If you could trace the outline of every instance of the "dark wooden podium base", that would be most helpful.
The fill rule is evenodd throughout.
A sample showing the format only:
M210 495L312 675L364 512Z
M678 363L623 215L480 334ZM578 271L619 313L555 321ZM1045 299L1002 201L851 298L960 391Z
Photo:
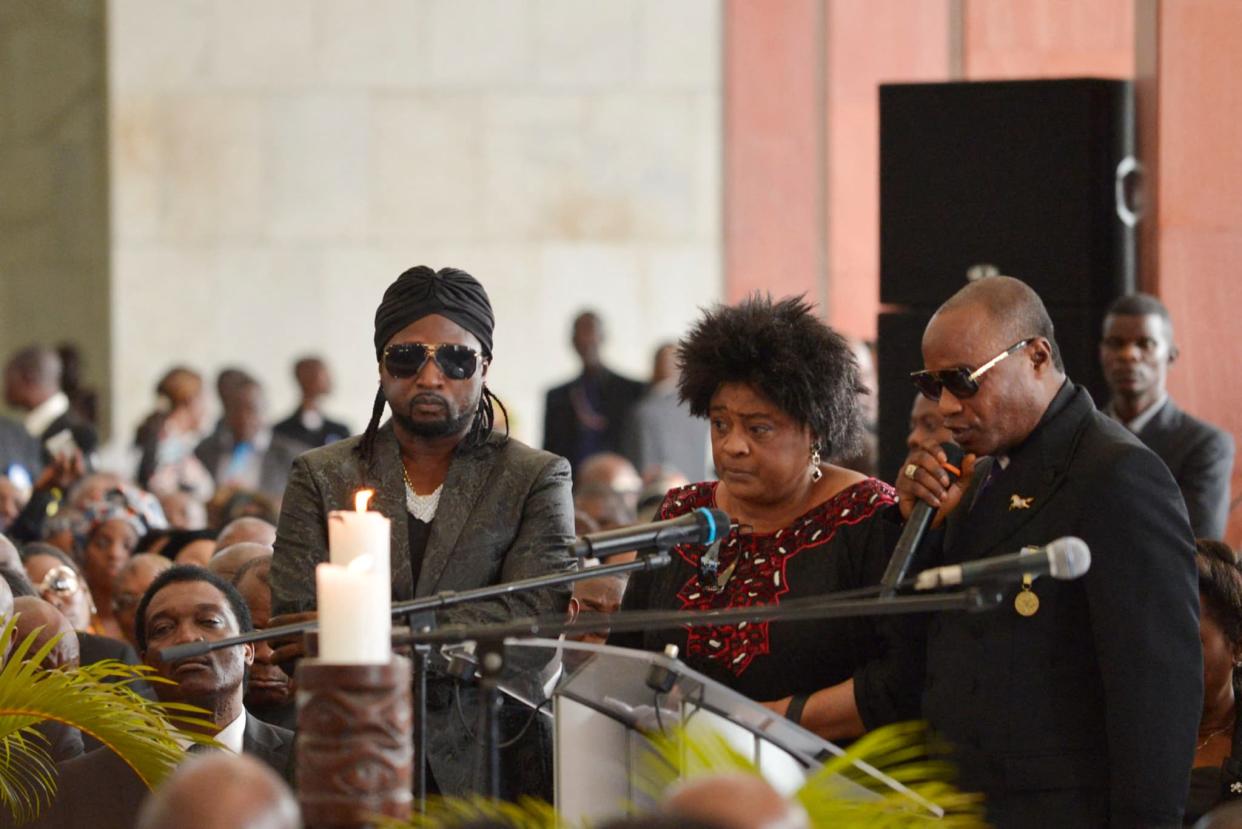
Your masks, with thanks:
M408 659L396 655L387 665L358 665L326 664L313 659L302 659L296 670L298 737L296 745L296 785L304 823L307 829L340 829L371 826L377 815L408 819L412 801L412 734L411 665Z

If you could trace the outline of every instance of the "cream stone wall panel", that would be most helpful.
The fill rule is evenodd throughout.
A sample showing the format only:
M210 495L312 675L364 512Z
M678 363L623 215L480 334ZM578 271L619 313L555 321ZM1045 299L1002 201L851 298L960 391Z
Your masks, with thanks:
M695 92L715 86L719 82L720 24L720 0L643 0L640 4L639 62L641 79L644 84L667 89L682 89Z
M431 0L428 4L429 64L429 81L440 89L467 86L479 88L518 87L532 75L533 60L532 17L530 0Z
M269 107L266 101L253 95L214 93L170 97L160 103L158 115L158 150L159 224L156 231L158 239L197 242L214 240L263 238L272 212L271 170L278 169L271 154Z
M272 162L273 190L268 232L273 240L303 239L308 241L362 238L367 231L371 149L370 135L364 126L369 120L370 101L365 97L343 94L302 94L271 99L268 109L272 132Z
M319 75L323 84L334 87L350 87L362 89L405 90L426 86L429 70L428 42L428 9L426 4L407 0L316 0L314 6L317 22L316 55Z
M202 88L209 83L210 65L215 44L215 28L214 0L109 0L107 5L109 48L108 53L110 82L114 88L135 92L143 90L183 91Z
M214 87L249 89L297 90L315 85L319 78L316 56L319 48L319 32L316 23L316 5L306 0L212 0L211 50L209 64L209 78ZM330 32L323 32L324 39L332 37Z
M536 80L550 87L580 89L632 88L639 75L639 63L642 9L638 2L583 2L579 0L534 0Z
M590 142L587 163L597 176L599 189L626 207L633 220L627 235L644 240L669 241L693 237L695 218L712 207L693 203L698 191L696 176L700 169L696 163L698 126L693 96L682 93L648 93L644 94L614 94L590 99L587 109L586 130Z
M566 197L562 190L579 191L584 182L584 99L576 94L519 93L514 95L489 94L484 97L480 134L483 187L487 195L480 207L483 236L490 240L535 240L573 231L557 231L557 220L549 217L549 205Z
M155 93L129 95L123 102L114 102L110 108L109 117L113 148L111 164L112 235L117 240L153 240L158 236L161 213L162 174L164 145L161 118L162 98Z
M413 242L434 240L479 238L484 197L484 171L481 163L483 136L481 105L477 95L446 93L422 95L377 95L372 99L370 129L374 138L368 232Z

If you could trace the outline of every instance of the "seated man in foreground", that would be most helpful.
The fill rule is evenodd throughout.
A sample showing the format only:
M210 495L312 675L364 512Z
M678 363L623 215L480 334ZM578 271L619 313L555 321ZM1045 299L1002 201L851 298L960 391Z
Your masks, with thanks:
M243 705L245 669L253 660L252 645L236 646L166 664L159 659L161 649L199 640L212 641L232 637L253 628L246 605L234 587L198 567L176 566L157 576L138 606L135 634L143 661L174 684L154 683L160 701L185 703L205 709L204 718L212 721L212 735L228 752L253 754L291 782L293 732L263 723L247 714ZM93 829L131 829L148 790L132 769L111 751L103 747L62 764L56 799L34 826L45 827L89 826Z

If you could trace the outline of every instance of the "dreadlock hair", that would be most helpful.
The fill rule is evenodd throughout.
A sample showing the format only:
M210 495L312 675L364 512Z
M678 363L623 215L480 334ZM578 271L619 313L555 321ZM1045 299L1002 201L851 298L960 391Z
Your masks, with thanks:
M485 443L492 432L495 424L495 407L499 407L505 419L505 432L503 440L507 441L510 436L508 412L501 400L484 384L476 412L470 428L459 446L468 449L478 447ZM382 388L377 391L371 418L361 440L355 448L355 452L368 466L373 462L374 445L387 401Z
M859 367L847 341L817 318L802 295L774 302L770 295L755 293L736 306L719 305L708 311L679 344L680 396L694 416L708 418L712 399L722 384L741 383L749 385L799 423L809 427L824 457L845 456L857 450L862 436L859 395L867 393L860 379Z

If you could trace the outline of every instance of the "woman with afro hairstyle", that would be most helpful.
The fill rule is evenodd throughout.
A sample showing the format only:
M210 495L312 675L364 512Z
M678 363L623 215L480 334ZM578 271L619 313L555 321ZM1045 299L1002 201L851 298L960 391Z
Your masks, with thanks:
M668 520L702 507L723 509L735 522L732 531L709 549L695 544L675 547L671 566L632 577L623 608L707 610L763 605L879 583L900 526L878 516L896 501L893 489L883 482L826 462L826 458L847 456L857 448L861 434L859 369L846 340L822 323L801 297L781 300L755 295L737 306L710 309L679 344L680 394L695 416L709 419L712 454L718 479L670 490L657 517ZM613 636L609 643L658 651L675 643L687 664L830 740L849 740L882 723L917 716L922 641L909 621L890 619L831 620L707 626Z

